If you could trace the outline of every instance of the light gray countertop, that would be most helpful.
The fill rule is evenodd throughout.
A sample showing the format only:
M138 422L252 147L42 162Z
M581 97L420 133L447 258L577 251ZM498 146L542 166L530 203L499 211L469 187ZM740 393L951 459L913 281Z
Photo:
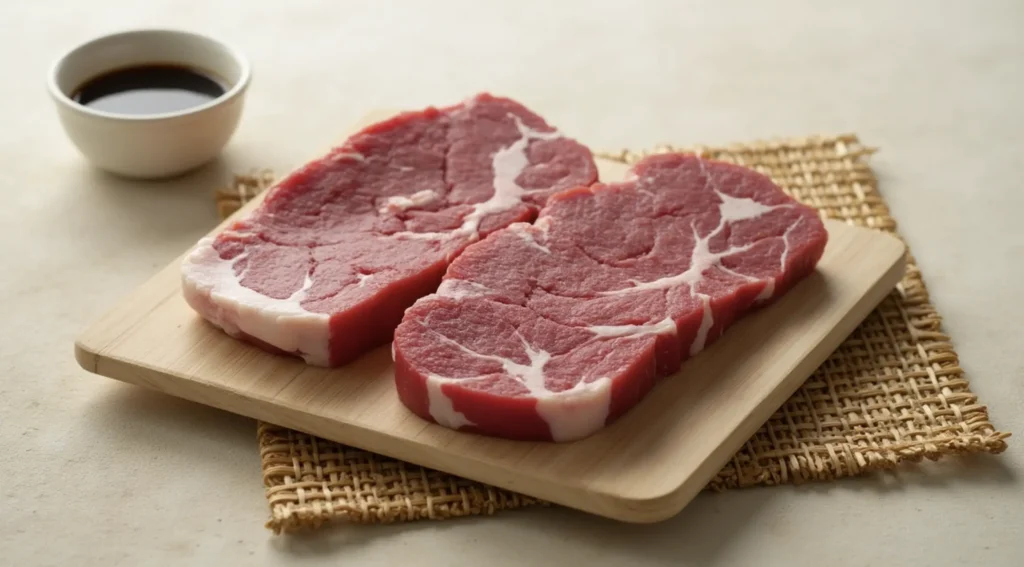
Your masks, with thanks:
M1020 166L1024 151L1024 4L1018 2L707 2L349 2L63 1L3 3L0 62L6 79L0 93L0 154L4 158L0 300L0 563L13 565L214 564L480 565L547 564L586 565L1014 565L1024 552L1024 455L1018 437L1024 430L1024 365L1020 284L1024 279L1024 190ZM253 421L88 374L73 360L72 345L78 332L216 224L210 193L233 172L260 166L290 168L337 139L350 123L372 108L449 104L480 90L519 98L566 132L597 148L643 147L661 143L716 143L816 133L855 132L880 151L871 161L977 392L998 428L1016 433L1006 454L908 467L896 474L825 484L702 494L674 520L651 526L624 525L564 509L534 509L458 521L330 529L307 537L275 537L262 526L268 512L263 495ZM64 137L44 88L46 67L63 50L103 32L142 26L184 27L236 42L249 56L256 70L242 125L221 160L188 177L159 185L119 180L92 170Z

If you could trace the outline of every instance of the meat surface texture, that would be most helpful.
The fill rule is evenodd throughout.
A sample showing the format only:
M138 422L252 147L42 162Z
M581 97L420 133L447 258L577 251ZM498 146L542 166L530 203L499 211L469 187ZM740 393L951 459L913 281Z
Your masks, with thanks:
M589 149L561 135L537 115L513 100L482 94L455 106L404 113L364 129L325 155L294 171L271 188L258 208L213 237L202 239L182 263L182 284L185 301L203 317L232 336L247 340L273 352L298 355L314 366L338 366L351 361L368 350L388 343L405 310L421 297L436 290L449 263L469 245L514 222L531 222L553 192L597 181L597 169Z
M552 197L534 224L514 223L469 248L449 266L438 291L415 302L396 331L393 346L396 385L401 400L413 413L447 427L514 439L566 442L589 436L630 410L650 391L657 378L676 372L683 361L702 351L745 313L778 297L813 271L826 246L827 233L816 212L792 200L766 177L742 167L681 154L652 156L635 165L626 182L569 189Z

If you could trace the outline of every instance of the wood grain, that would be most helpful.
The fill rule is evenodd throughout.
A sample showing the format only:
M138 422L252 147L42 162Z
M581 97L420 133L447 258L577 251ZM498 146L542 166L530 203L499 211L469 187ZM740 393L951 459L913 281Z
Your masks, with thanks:
M816 272L772 305L742 319L709 348L686 363L677 374L661 381L647 398L617 422L588 439L566 444L517 442L458 432L425 422L404 408L395 394L389 346L376 349L347 367L331 370L307 366L299 360L272 355L235 340L202 321L184 302L179 289L179 257L86 330L75 344L76 360L88 371L361 448L629 523L661 521L678 513L730 457L895 286L904 272L905 250L901 242L887 234L827 220L830 241ZM602 180L620 179L626 167L614 162L600 161ZM258 204L257 198L232 216L239 217ZM377 112L366 118L373 121L390 112Z

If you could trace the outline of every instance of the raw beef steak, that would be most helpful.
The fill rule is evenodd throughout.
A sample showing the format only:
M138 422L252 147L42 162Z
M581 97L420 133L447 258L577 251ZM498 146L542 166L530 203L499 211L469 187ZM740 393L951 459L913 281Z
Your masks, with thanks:
M497 229L518 221L531 222L552 192L596 182L597 169L589 149L555 132L543 119L514 101L482 94L453 107L404 113L358 132L339 147L287 176L273 187L259 207L212 238L204 238L182 263L183 295L194 310L232 336L247 340L271 351L299 355L312 365L335 366L347 363L373 347L389 343L404 311L418 298L436 290L449 262L467 246Z
M517 222L472 246L450 265L437 292L415 302L397 329L393 346L396 385L401 401L417 415L447 427L515 439L569 441L588 436L622 415L645 396L657 378L677 371L682 361L700 352L743 314L778 297L814 270L827 242L827 232L814 210L794 202L765 176L741 167L678 153L647 158L634 167L627 182L570 189L552 197L533 225Z

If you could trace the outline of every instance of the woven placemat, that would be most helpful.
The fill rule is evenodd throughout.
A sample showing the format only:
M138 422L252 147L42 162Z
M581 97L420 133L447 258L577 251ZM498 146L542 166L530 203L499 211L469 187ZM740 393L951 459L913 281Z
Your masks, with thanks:
M973 394L912 256L902 282L785 404L755 434L706 487L711 490L837 479L959 453L1002 453L1009 434L995 430L984 407ZM453 518L546 503L535 499L262 422L257 430L264 482L271 515L266 525L277 533L316 526L335 520L369 523ZM691 151L706 157L741 164L768 175L794 198L821 211L822 216L896 234L896 224L877 188L876 180L865 159L875 150L863 146L855 135L812 137L718 147L656 148L650 152ZM264 171L237 177L232 188L217 193L218 211L225 217L273 182L273 173ZM623 151L601 156L631 164L648 152Z

